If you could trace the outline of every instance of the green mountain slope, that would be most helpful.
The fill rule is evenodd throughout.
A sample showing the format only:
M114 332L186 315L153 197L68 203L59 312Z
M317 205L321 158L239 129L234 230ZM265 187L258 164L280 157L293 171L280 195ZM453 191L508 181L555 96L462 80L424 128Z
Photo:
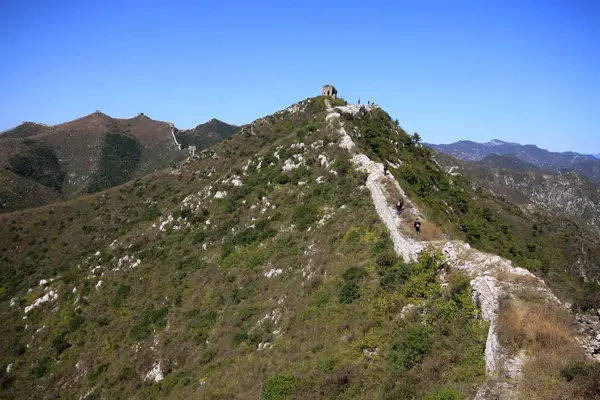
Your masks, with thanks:
M180 148L195 144L197 152L233 134L240 128L214 120L188 131L179 133L171 123L153 120L142 114L130 119L114 119L98 111L82 118L55 126L50 126L27 122L0 135L0 166L14 173L3 175L5 179L16 179L21 182L9 181L9 185L0 189L0 212L22 209L32 205L43 205L89 193L98 192L173 165L189 156L189 152ZM48 190L28 192L28 188L38 185L44 185ZM19 196L15 196L14 188L19 187Z
M199 150L210 147L216 143L229 137L241 129L239 127L234 125L230 125L216 119L212 119L204 124L201 124L191 129L181 130L176 131L175 135L183 147L196 146L196 149Z
M547 275L557 288L577 289L569 294L583 296L566 256L567 248L553 244L553 221L532 233L532 219L515 206L472 189L466 179L445 174L431 159L429 150L415 143L381 108L342 107L328 111L324 97L305 100L271 116L257 120L229 138L179 165L96 194L47 207L0 215L0 297L2 317L0 347L0 396L11 398L75 397L100 398L303 398L471 398L485 378L484 350L489 330L472 301L468 277L457 271L445 271L439 252L424 252L418 261L406 262L393 251L395 247L373 204L373 175L356 170L357 154L349 152L348 139L375 161L386 161L411 199L404 214L394 221L410 243L464 237L475 246L503 253L520 265ZM391 178L381 177L377 187L388 188L380 195L391 207L400 197ZM417 206L425 220L420 239L411 230ZM584 238L573 235L573 245ZM440 272L447 285L440 286Z

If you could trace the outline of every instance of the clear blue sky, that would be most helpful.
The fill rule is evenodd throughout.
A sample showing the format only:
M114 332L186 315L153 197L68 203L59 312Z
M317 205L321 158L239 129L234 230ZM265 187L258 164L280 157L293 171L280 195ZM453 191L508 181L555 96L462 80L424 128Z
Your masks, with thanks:
M572 150L591 153L600 153L600 0L534 0L346 1L342 2L320 1L285 2L281 1L83 1L65 0L53 1L5 0L0 3L0 131L28 120L54 124L77 118L98 109L114 117L131 117L142 111L154 119L171 121L179 128L192 127L213 117L240 125L272 113L302 99L319 94L321 85L331 82L347 100L372 99L400 121L405 130L419 132L426 142L446 143L462 139L485 141L495 138L523 143L533 143L551 150Z

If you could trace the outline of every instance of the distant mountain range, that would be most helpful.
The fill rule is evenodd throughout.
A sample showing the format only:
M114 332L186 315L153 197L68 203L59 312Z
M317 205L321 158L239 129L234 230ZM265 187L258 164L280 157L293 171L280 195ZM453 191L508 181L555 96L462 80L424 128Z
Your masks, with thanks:
M85 194L97 192L165 168L188 157L190 153L186 148L192 145L199 151L237 132L239 128L214 119L192 129L180 131L169 122L157 121L142 114L130 119L117 119L98 111L84 117L58 125L52 126L31 122L27 122L0 134L0 212L39 206Z
M512 155L501 155L491 154L476 162L467 162L443 153L437 153L435 158L439 165L446 171L454 175L462 175L469 178L474 187L486 189L492 194L504 197L510 202L519 206L528 211L554 214L569 218L579 225L588 226L592 232L600 233L600 188L574 171L555 173L545 171L530 163L525 162Z
M495 139L486 143L479 143L471 141L460 141L449 144L424 144L429 147L462 160L476 162L495 168L513 169L519 171L531 170L533 166L545 171L560 172L576 171L591 181L600 185L600 159L595 155L572 152L552 152L533 145L524 145ZM487 159L489 155L505 156L510 155L514 157L494 157ZM519 160L528 164L517 163L515 159Z

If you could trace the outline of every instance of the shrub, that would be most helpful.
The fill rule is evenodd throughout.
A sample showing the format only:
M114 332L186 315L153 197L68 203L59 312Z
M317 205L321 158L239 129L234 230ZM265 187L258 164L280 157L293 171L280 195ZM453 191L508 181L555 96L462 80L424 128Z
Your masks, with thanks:
M600 377L600 365L593 363L589 363L580 361L576 361L569 364L560 371L562 377L566 379L568 383L569 382L575 379L587 379L594 374Z
M450 388L443 388L429 394L425 398L425 400L460 400L461 396L459 392L454 389Z
M248 333L245 331L239 331L235 333L232 338L232 341L234 345L237 345L246 341L249 339Z
M33 377L40 378L44 376L48 371L51 364L52 360L49 356L44 356L31 368L30 373Z
M143 341L149 337L154 329L163 329L166 325L166 318L169 310L165 307L162 308L145 312L137 323L131 328L130 333L131 338L135 341Z
M81 327L85 321L85 317L81 315L74 312L73 312L69 315L68 320L68 326L70 331L75 331Z
M267 380L263 384L261 391L261 400L283 400L289 397L292 393L294 389L296 381L296 378L292 376L284 374L280 374L272 377Z
M300 206L294 211L292 219L294 223L299 230L306 230L311 224L315 222L319 219L317 207L312 204L305 204Z
M52 346L56 351L58 356L72 345L65 339L63 335L59 335L55 337L54 337L52 342Z
M346 157L341 157L337 159L336 159L332 166L332 167L339 175L343 177L353 170L353 165L351 161Z
M393 269L394 265L398 263L399 259L397 255L391 250L389 250L378 253L376 257L377 270L380 275L383 275L390 270Z
M359 267L351 267L344 272L343 276L344 280L349 281L347 282L357 281L366 276L366 272L363 268Z
M204 231L197 231L192 237L192 242L193 244L197 244L202 242L205 240L206 234Z
M421 361L429 352L433 343L433 335L430 327L419 324L414 324L406 328L402 333L400 337L392 347L389 355L389 359L392 365L404 369L409 369Z
M214 359L217 353L217 349L207 349L202 355L200 359L200 363L202 364L206 364L208 363Z
M343 285L340 291L339 298L340 303L345 304L349 304L360 297L359 288L356 282L352 281L347 283Z

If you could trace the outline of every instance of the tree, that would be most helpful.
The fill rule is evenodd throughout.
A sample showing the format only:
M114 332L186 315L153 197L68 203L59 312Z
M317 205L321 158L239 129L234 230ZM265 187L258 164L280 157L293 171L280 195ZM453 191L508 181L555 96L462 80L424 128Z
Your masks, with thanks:
M412 136L413 141L417 144L421 141L421 137L420 136L416 131Z

